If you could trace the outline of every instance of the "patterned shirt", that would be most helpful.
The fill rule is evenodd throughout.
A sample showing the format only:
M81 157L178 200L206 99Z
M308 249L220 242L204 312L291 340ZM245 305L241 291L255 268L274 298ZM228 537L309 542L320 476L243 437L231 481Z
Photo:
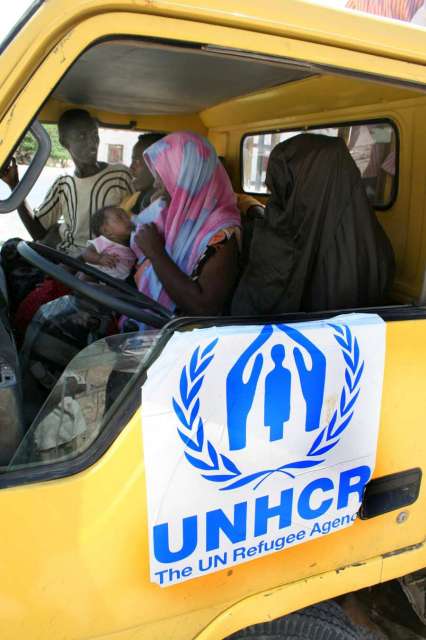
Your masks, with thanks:
M82 178L69 175L65 175L58 178L51 187L42 205L36 210L34 215L46 229L59 222L59 233L61 240L57 248L72 255L78 255L86 246L88 241L94 237L90 223L92 214L103 207L118 205L126 195L132 192L132 177L129 170L123 164L105 165L102 170L93 176Z

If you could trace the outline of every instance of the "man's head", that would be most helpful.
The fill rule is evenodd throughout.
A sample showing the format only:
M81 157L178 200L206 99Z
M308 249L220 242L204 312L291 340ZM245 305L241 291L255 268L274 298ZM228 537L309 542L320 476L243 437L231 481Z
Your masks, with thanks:
M144 160L143 154L146 149L159 140L163 138L166 134L162 133L146 133L139 136L138 141L133 148L132 155L132 162L130 168L131 172L134 177L134 186L137 191L146 191L152 187L154 179Z
M96 121L87 111L80 109L71 109L63 113L59 119L58 126L59 140L62 146L68 150L76 166L86 165L96 163L99 143L98 126Z

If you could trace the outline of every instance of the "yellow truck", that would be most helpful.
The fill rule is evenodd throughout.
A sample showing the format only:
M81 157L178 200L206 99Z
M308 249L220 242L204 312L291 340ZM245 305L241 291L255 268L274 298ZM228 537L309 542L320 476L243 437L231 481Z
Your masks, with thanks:
M7 252L3 251L0 371L2 464L0 478L2 525L0 621L2 639L222 640L226 638L340 639L364 637L328 600L399 578L423 622L426 512L423 472L426 449L424 433L426 360L421 354L426 334L426 51L424 29L298 0L272 0L263 4L249 0L37 0L2 44L0 72L0 163L4 168L29 131L33 141L33 158L15 189L0 202L1 219L12 220L49 159L50 141L43 124L55 124L67 108L85 108L102 126L124 132L192 131L208 138L227 167L234 190L266 203L265 170L271 148L302 131L344 139L360 171L368 196L395 252L396 272L388 304L377 308L290 313L275 317L173 317L153 301L130 298L129 290L90 287L58 265L58 254L32 242L18 245L22 259L101 305L150 323L156 332L111 335L78 349L55 336L34 335L30 359L23 347L18 360L13 313L8 307ZM242 393L232 386L237 363L243 367L247 340L290 339L311 348L316 334L338 383L325 408L323 431L268 443L259 436L244 468L243 444L225 444L226 408L234 397L240 419ZM40 363L48 350L63 372L54 386ZM198 420L210 401L210 413L196 441L179 434ZM44 447L41 426L62 436ZM31 403L40 411L31 425L24 417ZM27 385L27 370L43 381L40 387ZM248 383L243 370L239 389Z

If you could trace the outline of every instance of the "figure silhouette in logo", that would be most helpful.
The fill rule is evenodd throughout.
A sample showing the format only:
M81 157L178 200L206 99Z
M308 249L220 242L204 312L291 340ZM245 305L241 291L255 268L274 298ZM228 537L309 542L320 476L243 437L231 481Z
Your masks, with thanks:
M320 427L321 412L323 403L326 369L326 359L322 352L304 335L298 331L293 327L282 324L277 326L292 339L307 351L311 361L311 368L307 367L301 351L298 347L294 348L293 355L298 372L302 390L306 405L306 412L305 431L312 431Z
M246 382L244 382L245 372L247 365L254 354L262 347L272 334L272 327L266 325L255 339L241 355L229 372L226 382L227 404L227 415L229 446L230 451L244 449L246 447L247 418L253 403L256 390L263 364L263 358L262 354L258 353L255 358L251 371Z
M266 377L265 382L264 417L265 426L270 428L269 440L274 441L282 439L284 434L284 424L289 420L290 416L291 380L291 372L283 364L285 357L285 349L283 345L277 344L272 347L271 352L271 357L275 366Z

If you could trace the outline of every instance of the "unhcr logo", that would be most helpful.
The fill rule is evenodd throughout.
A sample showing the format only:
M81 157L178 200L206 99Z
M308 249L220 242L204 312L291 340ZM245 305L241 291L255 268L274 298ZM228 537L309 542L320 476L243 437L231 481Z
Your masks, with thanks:
M284 324L244 327L215 327L175 334L149 372L143 391L142 417L149 517L150 563L152 581L166 586L277 552L352 525L356 519L365 487L374 469L385 352L385 324L378 316L353 314L328 320L294 325Z

